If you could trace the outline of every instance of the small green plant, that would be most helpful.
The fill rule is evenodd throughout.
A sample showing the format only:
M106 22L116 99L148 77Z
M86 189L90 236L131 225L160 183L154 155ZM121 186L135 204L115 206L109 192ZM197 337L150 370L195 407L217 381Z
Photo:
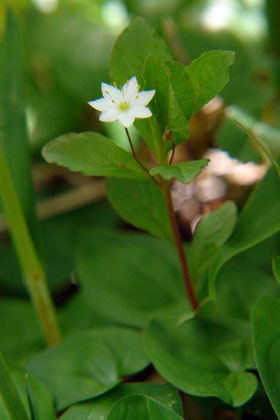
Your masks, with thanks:
M234 201L228 201L200 221L189 244L182 239L174 208L171 187L174 180L190 185L209 163L209 159L199 159L178 163L173 162L176 147L188 139L191 117L227 86L235 56L234 52L218 50L206 52L186 66L173 59L165 42L142 18L136 18L118 37L112 51L110 72L111 82L101 84L103 97L89 102L90 106L101 112L99 119L104 123L118 121L125 133L129 149L122 148L112 139L94 131L65 134L49 142L41 152L46 161L89 176L105 177L109 203L122 219L145 233L132 232L89 227L80 234L76 246L75 271L80 287L76 298L56 313L45 280L45 272L33 226L26 216L34 204L32 200L26 208L7 156L9 145L4 131L0 140L0 196L24 275L48 349L44 349L39 327L30 307L17 305L13 308L15 326L20 312L26 321L26 331L18 331L20 341L22 333L22 355L11 355L8 348L0 348L8 360L8 366L18 370L11 374L2 356L0 360L0 418L51 420L58 416L63 420L107 419L112 420L174 420L186 418L179 392L200 402L203 396L206 404L232 406L240 415L239 407L251 402L260 386L257 370L275 412L280 416L279 354L280 320L280 302L277 298L280 268L279 257L273 258L273 270L277 282L252 264L236 258L231 267L228 262L259 243L255 258L264 253L265 241L280 230L280 186L278 161L255 133L233 109L230 117L249 134L273 164L239 213ZM133 124L146 144L150 161L142 159L130 133ZM146 381L150 365L161 378L160 382ZM9 43L13 37L12 16L10 12L6 30ZM261 298L265 289L273 296Z

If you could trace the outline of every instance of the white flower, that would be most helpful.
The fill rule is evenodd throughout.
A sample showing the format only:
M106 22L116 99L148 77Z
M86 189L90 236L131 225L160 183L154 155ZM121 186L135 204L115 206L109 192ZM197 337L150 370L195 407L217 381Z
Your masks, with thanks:
M130 80L125 83L121 89L105 83L101 83L101 87L103 98L88 102L90 106L101 112L99 119L105 122L119 121L126 128L130 127L134 122L135 118L148 118L152 116L152 112L146 106L151 100L155 94L155 90L139 91L140 87L135 76L133 76Z

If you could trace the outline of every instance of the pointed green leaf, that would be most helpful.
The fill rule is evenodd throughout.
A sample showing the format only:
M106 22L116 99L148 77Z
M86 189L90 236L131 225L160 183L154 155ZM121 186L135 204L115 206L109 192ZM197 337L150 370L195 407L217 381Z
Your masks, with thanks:
M158 188L150 181L119 180L113 179L107 179L107 189L109 201L114 209L124 220L140 229L146 230L157 236L171 239L172 237L170 224L162 191Z
M133 418L135 419L148 420L183 420L183 418L175 412L168 408L167 406L160 403L149 397L142 395L130 395L132 396L127 396L118 401L113 407L110 413L107 418L109 420L129 420Z
M44 148L42 153L44 158L50 163L54 163L68 168L73 171L79 171L85 175L104 176L108 176L120 178L124 178L145 179L147 176L134 159L132 155L116 145L114 142L98 133L90 132L76 134L74 133L67 134L57 138L48 143Z
M179 163L175 165L163 165L155 167L150 170L150 175L159 175L163 178L167 180L174 178L181 182L186 184L191 183L194 179L201 171L201 169L207 165L209 161L208 159L202 159L200 160L192 161Z
M229 68L233 63L235 54L230 51L217 51L204 52L200 57L193 61L190 65L186 67L186 71L189 76L193 86L195 94L195 99L193 109L193 113L197 112L201 107L207 103L221 91L229 81Z
M156 402L163 404L166 407L179 415L183 415L182 406L179 394L175 388L169 384L162 384L142 382L143 383L129 383L123 384L115 388L111 391L100 397L86 403L80 404L70 408L66 412L61 418L61 420L87 420L91 418L94 420L101 420L106 418L117 401L126 396L138 394L147 396L151 398Z
M264 297L254 307L252 314L253 338L253 344L256 363L260 375L265 389L273 407L278 417L280 416L280 385L279 381L280 371L280 301L274 298Z
M274 276L276 280L278 283L279 285L280 283L280 256L275 256L277 257L273 257L273 262L272 267L273 265L273 270Z
M251 368L250 358L248 354L250 350L249 345L243 337L247 337L248 333L247 325L239 323L236 332L231 324L219 323L197 316L182 323L178 317L167 316L152 319L144 333L144 344L148 355L159 373L174 385L188 394L203 397L216 397L233 406L240 406L253 396L257 386L257 379L252 373L246 372L246 368Z
M179 263L173 246L166 241L161 241L146 235L117 233L99 230L93 230L88 232L84 232L78 245L78 251L76 267L78 277L82 287L82 291L86 300L93 310L107 318L125 324L135 326L143 326L151 314L169 305L174 305L184 300L185 294Z

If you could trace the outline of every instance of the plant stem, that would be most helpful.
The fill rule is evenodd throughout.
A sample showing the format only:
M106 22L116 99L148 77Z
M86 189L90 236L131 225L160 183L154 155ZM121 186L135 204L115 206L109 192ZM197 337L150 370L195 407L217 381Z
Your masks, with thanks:
M36 310L47 342L49 346L56 344L61 340L60 332L54 308L46 282L45 274L36 251L27 226L13 182L0 139L0 196L5 214L6 220L10 229L26 283L28 288Z
M136 161L143 170L158 187L160 187L161 186L157 179L152 176L149 172L149 170L140 160L137 155L132 142L128 129L125 126L125 129L128 139L132 153L133 156Z
M196 296L190 278L185 254L175 214L169 183L165 180L163 180L163 190L168 211L168 213L172 230L174 242L178 255L181 266L182 271L186 289L189 300L194 311L198 308L198 304Z
M3 401L5 407L8 413L9 417L13 419L28 420L29 418L26 411L17 389L13 381L5 361L1 353L0 354L0 394Z
M175 153L175 144L173 140L172 143L172 153L169 161L169 165L170 165L172 164Z

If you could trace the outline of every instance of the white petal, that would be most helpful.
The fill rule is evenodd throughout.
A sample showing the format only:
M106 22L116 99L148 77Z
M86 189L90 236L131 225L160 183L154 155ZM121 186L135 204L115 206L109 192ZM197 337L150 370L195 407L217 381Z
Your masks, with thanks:
M127 102L131 102L138 93L138 84L136 76L134 76L124 84L122 88L123 98L124 101Z
M132 115L136 118L148 118L152 116L152 113L149 108L148 108L144 106L134 106L132 107L131 107L130 111L129 111L131 115Z
M102 98L88 102L89 105L95 109L99 111L109 110L110 109L115 108L115 104L114 104L107 99L103 98Z
M122 101L122 95L121 91L117 88L113 86L106 83L102 82L101 87L102 93L104 97L110 100L114 100L117 104L118 103L121 101Z
M155 94L156 90L148 90L146 91L140 91L138 94L138 98L135 99L132 104L134 106L146 106L151 100Z
M103 111L100 115L99 120L105 122L112 122L117 120L118 119L119 111L115 110L105 110L107 111Z
M121 112L118 116L118 120L121 124L122 125L127 128L131 126L134 122L135 118L130 112Z

